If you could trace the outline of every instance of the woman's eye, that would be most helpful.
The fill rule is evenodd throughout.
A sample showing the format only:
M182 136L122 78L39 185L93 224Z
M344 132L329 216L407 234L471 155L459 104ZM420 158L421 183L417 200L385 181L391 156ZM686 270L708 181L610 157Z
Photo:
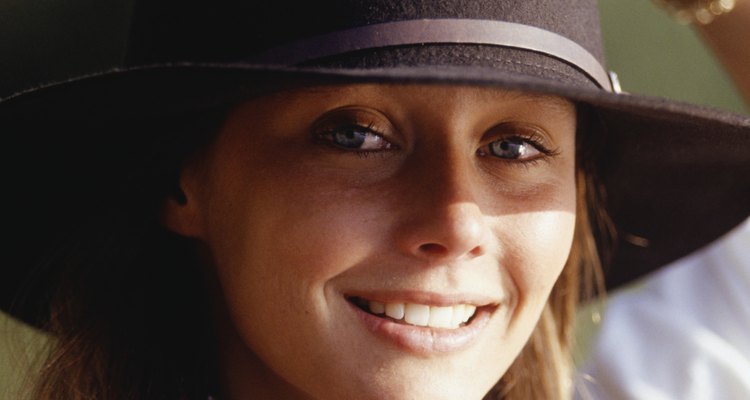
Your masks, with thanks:
M492 142L487 145L488 152L493 155L500 158L510 160L525 160L535 158L542 153L536 146L525 139L517 137L512 137L508 138L504 138ZM480 149L480 154L487 152Z
M361 151L374 151L392 149L393 145L380 135L376 133L371 129L367 127L358 125L346 125L319 133L319 138L336 146L341 148Z

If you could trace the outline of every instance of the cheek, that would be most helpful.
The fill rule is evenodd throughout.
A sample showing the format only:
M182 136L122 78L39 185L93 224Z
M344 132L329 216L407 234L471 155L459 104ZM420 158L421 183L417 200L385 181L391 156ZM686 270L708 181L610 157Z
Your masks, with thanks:
M323 288L330 279L342 273L372 253L386 236L385 207L374 192L359 190L343 190L325 174L292 168L263 170L244 167L245 171L259 171L246 175L242 178L218 183L232 190L217 191L221 197L213 200L212 208L216 212L209 218L215 222L209 244L214 252L213 257L230 307L237 307L235 314L242 312L241 307L258 308L263 304L273 304L275 308L286 307L288 312L298 312L302 303L308 308L324 307Z
M513 202L520 205L514 207L515 212L507 215L503 232L499 234L509 269L521 297L533 298L535 302L543 303L566 263L572 246L576 222L576 196L575 169L571 159L560 166L556 177L547 185L542 186L528 199Z
M498 235L503 243L504 250L501 259L501 264L505 266L512 283L515 294L513 317L524 336L530 333L547 301L548 297L561 272L564 267L570 253L575 229L575 197L571 196L570 207L554 210L538 211L518 214L506 217L503 232Z
M295 184L294 176L284 180L289 186L269 188L261 194L254 194L248 201L249 206L244 212L248 217L248 234L244 244L253 248L253 257L271 265L276 264L275 274L283 267L295 271L298 278L309 279L311 284L319 283L340 273L349 266L357 264L384 239L386 228L383 223L384 208L372 199L357 193L327 188L325 182L309 187ZM310 182L300 182L305 185Z
M339 348L343 344L334 340L337 332L348 332L332 312L330 282L381 248L387 232L386 209L378 195L362 190L341 190L341 185L315 173L297 174L292 167L275 174L267 173L247 174L243 180L231 182L232 190L217 192L224 197L214 199L214 224L210 245L232 323L248 349L280 376L295 382L305 382L311 366L309 360L321 360L335 355L346 361ZM318 368L333 377L342 373L332 359L328 366ZM355 354L354 346L349 346L351 354Z
M518 216L516 223L516 234L513 240L513 245L509 247L508 255L513 261L509 264L517 266L512 272L518 279L519 287L528 291L549 289L554 284L568 257L571 248L575 224L575 214L570 211L542 211Z

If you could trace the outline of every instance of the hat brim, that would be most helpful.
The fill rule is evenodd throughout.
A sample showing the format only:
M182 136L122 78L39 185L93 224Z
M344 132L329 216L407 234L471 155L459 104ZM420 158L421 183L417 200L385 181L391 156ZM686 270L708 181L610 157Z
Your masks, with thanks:
M84 120L90 117L119 119L176 114L236 103L256 93L263 82L286 82L292 84L333 84L362 82L473 85L556 95L590 106L595 112L599 135L605 135L603 148L596 161L599 177L606 188L607 210L617 228L619 245L606 272L608 288L621 285L704 246L743 221L750 213L750 117L659 98L620 94L480 67L459 67L363 69L277 68L237 64L170 64L109 71L27 91L0 101L0 119L4 126L23 126L18 121L39 119ZM8 228L10 232L45 232L46 226L25 226L30 220L22 217L26 199L35 198L34 187L44 188L45 182L24 185L16 172L19 165L46 162L26 146L14 146L15 142L33 140L38 146L44 146L46 136L64 134L60 132L20 132L6 132L4 182L12 182L5 190L11 196L6 212L15 213ZM22 282L28 283L29 246L18 242L36 240L28 235L19 235L5 245L4 273L0 290L0 307L27 321L34 321L34 307L13 308L14 300ZM71 159L90 149L78 148L63 149ZM55 207L55 199L49 199L48 207ZM100 139L106 142L106 131ZM80 177L67 176L71 181Z

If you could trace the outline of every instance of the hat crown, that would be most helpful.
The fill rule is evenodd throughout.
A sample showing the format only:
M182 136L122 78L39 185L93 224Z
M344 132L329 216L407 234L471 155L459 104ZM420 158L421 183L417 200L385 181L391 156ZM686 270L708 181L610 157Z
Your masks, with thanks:
M532 26L556 33L576 42L590 53L603 65L603 53L596 0L509 0L503 1L475 0L334 0L311 2L220 0L211 3L170 0L136 2L126 63L130 65L165 62L228 62L245 60L260 52L292 42L323 34L364 26L398 21L424 19L467 19L505 21Z

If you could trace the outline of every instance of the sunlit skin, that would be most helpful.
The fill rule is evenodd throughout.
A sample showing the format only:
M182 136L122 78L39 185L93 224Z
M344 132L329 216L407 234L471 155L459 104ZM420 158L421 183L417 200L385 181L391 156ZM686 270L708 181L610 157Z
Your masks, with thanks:
M219 312L223 398L410 399L479 399L499 380L525 344L569 255L575 222L575 110L573 104L558 98L471 87L415 85L356 85L307 88L255 99L239 105L229 114L213 146L184 168L180 183L187 202L169 201L163 218L167 227L200 243L210 267L215 270L225 313ZM427 303L475 302L485 306L484 323L472 338L458 347L407 342L367 328L365 313L351 303L351 296L388 301L420 299ZM405 332L433 332L444 328L407 327Z

